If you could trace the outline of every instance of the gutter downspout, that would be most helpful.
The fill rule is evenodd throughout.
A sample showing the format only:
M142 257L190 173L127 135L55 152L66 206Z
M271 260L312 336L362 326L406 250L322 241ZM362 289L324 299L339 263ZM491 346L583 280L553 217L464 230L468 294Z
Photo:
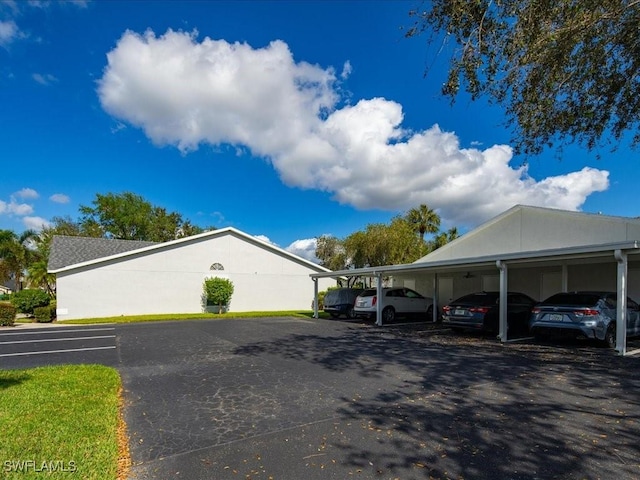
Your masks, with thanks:
M619 354L623 356L626 354L626 335L627 313L627 256L626 252L619 250L614 250L614 256L617 262L617 298L616 321L616 349Z
M373 272L376 276L377 280L377 286L376 293L377 297L376 312L376 326L383 326L382 316L383 298L382 292L383 294L382 285L382 274Z
M317 278L313 278L314 286L314 308L313 317L317 319L318 317L319 319L318 308L318 280Z
M502 342L506 342L508 333L507 314L507 303L508 281L508 272L507 265L501 260L497 260L496 265L500 272L500 285L499 308L499 332L498 337Z

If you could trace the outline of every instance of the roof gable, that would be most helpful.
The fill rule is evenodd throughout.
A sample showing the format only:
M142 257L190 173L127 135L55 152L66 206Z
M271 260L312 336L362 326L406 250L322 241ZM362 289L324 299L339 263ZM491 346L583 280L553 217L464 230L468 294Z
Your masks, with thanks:
M530 206L517 205L490 220L464 235L423 257L415 263L516 253L521 252L530 252L581 246L616 243L640 239L640 219L619 217Z
M52 273L56 273L99 264L110 261L123 261L136 255L145 254L151 254L170 248L176 248L184 244L227 235L233 235L245 241L288 258L293 261L303 264L319 272L330 272L326 268L287 251L275 245L231 227L204 232L199 234L161 243L120 240L115 241L123 244L118 246L113 245L114 251L103 255L84 259L80 259L80 255L74 256L70 253L63 253L70 247L63 242L60 247L56 248L55 237L52 247L48 269ZM83 250L98 250L90 245L94 239L83 237L63 237L77 239L76 248ZM63 261L51 261L52 256L55 259L60 257L66 261L77 259L81 260L71 263L67 263L63 265ZM97 239L107 242L115 242L110 239ZM57 248L62 248L62 252L56 252Z

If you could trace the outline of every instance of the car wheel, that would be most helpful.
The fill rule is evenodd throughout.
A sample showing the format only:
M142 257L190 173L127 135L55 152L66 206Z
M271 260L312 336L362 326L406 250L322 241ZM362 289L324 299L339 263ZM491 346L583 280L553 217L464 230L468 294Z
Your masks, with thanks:
M347 310L346 317L349 319L353 319L356 317L354 308L352 307L351 307Z
M383 309L382 314L382 318L385 323L391 322L394 321L395 317L395 311L393 307L388 306Z
M605 346L611 348L615 348L616 346L616 329L614 324L610 324L608 328L607 329L603 342Z
M433 305L430 305L427 310L427 321L433 321Z

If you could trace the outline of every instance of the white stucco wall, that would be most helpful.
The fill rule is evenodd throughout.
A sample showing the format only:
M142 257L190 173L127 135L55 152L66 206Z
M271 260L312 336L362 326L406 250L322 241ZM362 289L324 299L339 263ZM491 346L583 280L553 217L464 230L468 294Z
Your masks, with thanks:
M57 274L57 296L58 316L60 320L80 318L159 313L202 313L202 285L205 278L219 274L235 283L230 307L230 311L310 310L315 286L308 274L316 272L309 265L228 232L223 236L198 239L112 261ZM319 279L319 291L336 284L334 279ZM225 267L223 272L210 271L210 266L217 261Z

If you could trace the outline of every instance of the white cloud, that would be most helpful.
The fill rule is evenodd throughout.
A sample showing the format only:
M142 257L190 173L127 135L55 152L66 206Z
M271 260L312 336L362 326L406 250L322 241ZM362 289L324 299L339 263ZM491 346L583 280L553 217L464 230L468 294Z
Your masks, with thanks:
M0 200L0 214L7 214L12 215L12 214L20 216L29 215L33 212L33 207L29 204L17 202L15 198L11 197L9 202L7 202Z
M33 80L42 85L47 86L57 82L58 80L55 76L50 74L46 74L34 73L32 76Z
M343 65L343 69L340 76L343 80L346 80L351 74L353 69L351 63L347 60Z
M46 227L51 226L51 223L45 219L41 217L35 216L25 216L22 220L25 228L34 230L39 231Z
M21 34L16 23L11 20L6 21L0 21L0 46L7 46L11 43L18 38L20 38Z
M320 263L320 260L315 256L316 246L316 241L315 237L310 239L304 239L296 240L284 249L289 252L299 256L305 259L316 263Z
M34 200L40 197L37 191L31 188L24 188L10 195L9 201L4 201L0 200L0 215L4 214L9 215L14 215L23 217L31 215L34 211L33 205L23 202L25 201Z
M214 145L228 144L249 149L252 154L268 158L286 185L331 192L337 201L363 209L405 210L424 203L437 210L445 223L473 226L518 203L578 210L590 194L608 189L609 172L587 167L579 171L540 180L532 178L525 167L511 167L512 151L508 145L494 145L485 149L461 147L455 134L441 131L438 126L411 132L402 127L403 113L401 104L382 98L360 100L354 105L339 107L339 86L334 69L296 61L283 41L275 41L263 48L206 38L199 42L194 34L170 31L159 37L150 31L142 35L127 31L108 55L108 64L99 83L98 91L103 108L113 116L143 129L148 137L158 145L174 145L183 152L197 149L200 144ZM345 62L342 73L346 78L351 70L351 63Z
M39 198L39 195L37 191L31 188L24 188L14 193L14 196L25 200L30 200Z
M70 197L64 194L58 193L50 196L49 198L52 202L62 204L66 204L70 202Z
M264 235L255 235L254 237L266 243L267 243L278 246L277 245L275 242L274 242L270 240L270 238Z

